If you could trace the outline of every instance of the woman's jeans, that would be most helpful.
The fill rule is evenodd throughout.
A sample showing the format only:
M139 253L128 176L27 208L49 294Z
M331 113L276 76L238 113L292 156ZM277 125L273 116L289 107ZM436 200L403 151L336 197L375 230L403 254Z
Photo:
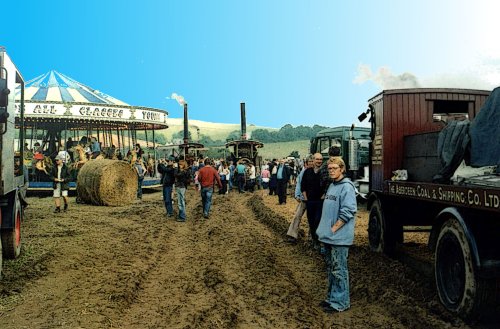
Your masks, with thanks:
M138 178L138 183L137 194L137 198L142 199L142 194L143 196L142 189L142 184L144 180L144 178Z
M168 215L170 216L173 215L172 195L172 186L163 186L163 198L167 214Z
M178 217L179 219L184 220L186 219L186 214L185 209L186 211L185 204L185 198L186 188L178 188L176 187L177 198L178 204L178 208L179 212Z
M330 306L339 311L343 311L350 308L349 276L347 264L348 256L349 246L339 246L327 244L325 242L325 260L327 265L328 277L328 289L326 301L330 304Z

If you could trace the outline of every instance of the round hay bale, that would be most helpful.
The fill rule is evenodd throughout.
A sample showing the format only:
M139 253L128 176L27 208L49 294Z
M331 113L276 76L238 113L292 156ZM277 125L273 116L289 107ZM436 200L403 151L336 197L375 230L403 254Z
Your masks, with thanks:
M118 206L130 204L136 200L138 184L138 178L136 172L127 162L118 160L100 159L102 160L93 160L86 162L79 171L77 178L77 192L79 197L83 202L95 205Z

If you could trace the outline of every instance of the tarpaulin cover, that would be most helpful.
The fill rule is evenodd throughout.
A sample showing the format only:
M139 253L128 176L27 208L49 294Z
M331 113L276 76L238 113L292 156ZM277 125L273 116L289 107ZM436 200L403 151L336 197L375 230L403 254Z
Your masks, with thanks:
M478 114L471 123L470 126L469 132L471 140L471 166L475 167L488 166L496 166L500 165L500 87L496 87L492 92Z
M438 141L438 155L442 164L442 168L439 173L439 174L433 177L433 181L437 183L447 183L455 171L463 160L465 152L470 141L468 133L470 123L467 119L463 121L450 121L439 134Z

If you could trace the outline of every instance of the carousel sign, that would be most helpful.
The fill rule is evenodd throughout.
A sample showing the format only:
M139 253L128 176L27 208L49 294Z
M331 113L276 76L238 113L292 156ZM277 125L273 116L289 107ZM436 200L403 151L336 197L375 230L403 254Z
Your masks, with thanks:
M79 118L94 118L113 119L136 120L158 123L166 123L166 113L160 111L148 109L138 108L133 109L114 106L79 105L75 104L61 104L29 103L25 103L25 116L33 115L34 116L43 115ZM16 114L19 114L19 104L16 104Z

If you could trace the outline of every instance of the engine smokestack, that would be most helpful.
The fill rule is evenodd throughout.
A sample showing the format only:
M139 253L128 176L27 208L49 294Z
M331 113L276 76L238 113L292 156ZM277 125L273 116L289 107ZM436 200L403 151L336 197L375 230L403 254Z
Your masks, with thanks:
M245 107L245 103L240 103L241 113L241 138L242 140L246 140L247 139L246 128L246 120Z
M188 106L186 102L184 105L184 139L183 137L184 144L187 144L189 141L188 121L188 109L187 111Z

